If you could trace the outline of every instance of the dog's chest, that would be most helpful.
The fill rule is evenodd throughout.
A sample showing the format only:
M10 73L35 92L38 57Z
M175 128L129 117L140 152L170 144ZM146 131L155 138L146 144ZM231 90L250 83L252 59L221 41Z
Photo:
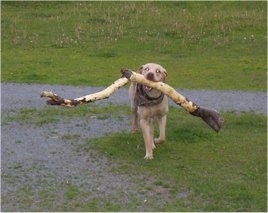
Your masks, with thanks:
M140 117L141 118L145 119L152 118L160 118L167 114L168 112L168 100L166 96L164 96L162 102L160 104L148 106L138 106L138 113Z
M143 85L139 84L137 84L136 90L135 101L138 107L139 106L153 106L161 104L163 100L165 95L162 93L156 96L150 96L150 93L148 93L144 90Z

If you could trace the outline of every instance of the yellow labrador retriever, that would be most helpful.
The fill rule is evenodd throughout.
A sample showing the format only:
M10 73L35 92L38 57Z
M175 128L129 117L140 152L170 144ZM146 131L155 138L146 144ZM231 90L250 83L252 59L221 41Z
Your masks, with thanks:
M145 146L146 152L145 159L153 159L153 149L155 148L155 144L161 144L165 142L165 133L167 116L168 108L168 100L166 96L158 90L139 84L132 82L130 86L129 93L131 104L131 110L133 114L132 128L132 132L136 132L138 129L138 117L140 120L140 125L143 135ZM167 73L165 69L160 65L153 63L147 63L149 64L142 65L137 72L145 76L149 80L156 82L165 82L167 77ZM158 138L154 138L154 121L158 122L160 134Z

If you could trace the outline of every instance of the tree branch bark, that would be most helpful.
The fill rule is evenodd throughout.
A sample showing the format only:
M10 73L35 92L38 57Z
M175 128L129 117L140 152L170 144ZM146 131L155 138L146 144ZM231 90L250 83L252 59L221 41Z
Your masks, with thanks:
M209 109L204 107L199 106L186 98L169 85L162 82L155 82L147 80L143 75L134 72L128 69L122 69L121 72L123 76L131 80L140 84L143 84L152 88L157 89L166 95L178 105L182 107L192 115L200 117L204 121L213 129L217 132L220 130L224 123L224 119L220 114L220 113L213 109Z
M76 106L80 104L93 102L99 100L108 98L119 89L129 82L129 80L141 84L145 85L158 90L165 94L177 104L184 108L188 112L192 115L197 116L201 118L213 129L217 132L223 127L224 120L220 113L213 109L209 109L198 105L189 100L185 97L179 93L173 88L167 84L162 82L155 82L147 80L144 76L128 69L121 69L122 77L117 80L111 85L105 89L99 92L80 97L75 99L66 99L59 96L51 91L45 91L41 92L41 97L47 97L51 100L47 100L47 104L51 105L72 106Z
M40 95L42 97L47 97L51 99L49 100L47 100L47 104L52 105L58 105L71 107L72 106L76 106L81 104L93 102L99 100L108 98L119 89L129 82L129 80L127 78L123 77L114 82L113 84L101 91L96 93L91 94L77 98L73 99L69 99L63 98L59 96L51 91L42 91Z

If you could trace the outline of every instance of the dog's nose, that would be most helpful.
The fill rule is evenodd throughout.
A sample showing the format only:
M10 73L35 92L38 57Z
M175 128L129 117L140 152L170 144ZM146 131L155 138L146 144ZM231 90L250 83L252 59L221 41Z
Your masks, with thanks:
M147 74L147 79L150 80L154 80L154 74L150 72Z

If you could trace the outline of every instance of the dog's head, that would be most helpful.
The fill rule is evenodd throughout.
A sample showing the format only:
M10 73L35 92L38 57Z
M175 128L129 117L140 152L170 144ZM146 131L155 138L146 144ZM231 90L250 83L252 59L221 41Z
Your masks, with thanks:
M165 82L167 78L167 72L161 65L153 63L149 63L144 65L143 65L139 68L138 73L139 73L145 76L148 80L156 82Z
M153 63L147 63L149 64L142 65L137 72L145 76L148 80L156 82L166 82L167 76L167 72L161 65ZM161 94L161 92L157 90L147 86L143 86L143 89L148 96L152 98L155 98L160 96Z

